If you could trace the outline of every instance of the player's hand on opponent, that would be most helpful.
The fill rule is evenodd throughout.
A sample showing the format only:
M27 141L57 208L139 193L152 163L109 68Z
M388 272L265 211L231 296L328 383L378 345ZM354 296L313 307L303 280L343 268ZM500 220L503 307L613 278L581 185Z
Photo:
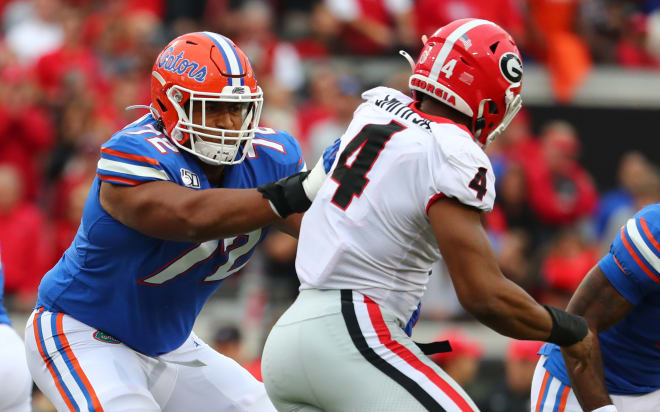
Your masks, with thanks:
M591 361L592 351L593 350L594 334L589 329L587 335L580 341L572 345L561 347L564 354L574 360L572 367L573 367L572 373L575 375L585 370Z
M256 189L270 202L272 208L281 218L285 218L293 213L301 213L308 209L322 185L335 160L340 144L340 140L338 137L332 145L326 148L323 154L317 163L311 171L302 171L274 182L271 182L260 186Z

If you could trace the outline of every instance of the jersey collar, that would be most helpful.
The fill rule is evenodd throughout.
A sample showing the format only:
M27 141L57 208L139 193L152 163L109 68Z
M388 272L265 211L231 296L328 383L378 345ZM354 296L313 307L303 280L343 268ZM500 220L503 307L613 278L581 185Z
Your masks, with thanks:
M447 118L426 113L420 110L416 106L417 101L413 101L407 106L412 110L420 116L426 119L436 123L443 124L452 124L456 126L465 131L468 135L474 139L473 135L466 126L455 122Z

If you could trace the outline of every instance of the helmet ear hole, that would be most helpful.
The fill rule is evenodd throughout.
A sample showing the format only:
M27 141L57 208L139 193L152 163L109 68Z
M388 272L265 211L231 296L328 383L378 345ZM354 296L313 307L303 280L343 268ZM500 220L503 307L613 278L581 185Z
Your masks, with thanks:
M166 106L165 106L161 100L157 98L156 100L161 110L161 111L166 112L167 110Z
M489 101L488 104L488 110L489 114L498 114L499 112L497 106L493 101Z
M485 119L482 117L481 117L477 119L475 123L475 131L482 129L485 127L486 123Z

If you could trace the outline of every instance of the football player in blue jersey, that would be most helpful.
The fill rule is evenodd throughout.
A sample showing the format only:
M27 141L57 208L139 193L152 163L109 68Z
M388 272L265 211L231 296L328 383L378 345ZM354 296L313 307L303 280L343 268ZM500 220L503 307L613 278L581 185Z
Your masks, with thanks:
M592 353L592 368L585 368L575 372L571 359L563 358L560 349L556 345L546 344L540 351L541 356L534 377L531 395L533 412L615 411L654 412L660 411L660 312L660 203L646 207L629 219L611 245L610 251L586 276L572 298L567 308L569 312L583 316L587 321L591 330L598 333ZM569 367L567 374L565 360Z
M0 260L0 383L0 411L7 412L29 412L31 408L32 379L28 370L23 343L18 335L12 328L10 319L3 304L4 272L1 259Z
M322 160L311 173L306 171L297 140L285 132L257 127L264 99L245 54L230 40L216 33L200 32L177 37L159 54L152 71L152 102L149 113L117 132L102 146L97 175L90 190L78 232L69 249L42 280L35 309L26 328L26 351L33 380L60 411L274 411L262 384L232 360L214 351L192 332L193 323L207 299L227 277L241 269L267 234L269 224L297 236L302 213L309 205L315 186L309 182L323 180L325 173Z

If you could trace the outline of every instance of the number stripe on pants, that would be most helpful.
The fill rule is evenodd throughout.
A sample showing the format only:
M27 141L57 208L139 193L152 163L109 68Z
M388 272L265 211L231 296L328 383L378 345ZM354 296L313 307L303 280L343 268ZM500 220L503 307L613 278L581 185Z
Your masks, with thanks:
M537 400L535 412L564 412L566 407L567 401L571 388L563 383L558 379L554 377L547 371L545 372Z
M369 362L403 387L428 410L455 412L475 412L477 408L458 386L445 374L441 374L418 358L415 354L403 345L393 339L377 304L361 294L348 290L341 290L342 312L351 337L356 347L365 358Z
M63 329L63 313L58 313L55 317L51 316L51 325L57 332L54 336L57 349L63 356L71 374L72 374L90 406L90 411L99 412L103 412L103 409L93 388L86 375L83 371L77 359L73 353Z
M34 320L35 330L38 334L38 345L40 354L54 377L57 388L70 411L85 411L102 412L103 408L88 378L81 367L71 348L63 327L63 313L51 313L41 308Z
M73 397L68 389L64 384L62 377L45 348L45 344L42 331L41 323L41 319L44 312L44 308L39 308L37 314L33 319L33 327L37 345L40 354L46 366L53 378L56 386L60 394L70 411L79 411L79 408L73 404L74 400Z

